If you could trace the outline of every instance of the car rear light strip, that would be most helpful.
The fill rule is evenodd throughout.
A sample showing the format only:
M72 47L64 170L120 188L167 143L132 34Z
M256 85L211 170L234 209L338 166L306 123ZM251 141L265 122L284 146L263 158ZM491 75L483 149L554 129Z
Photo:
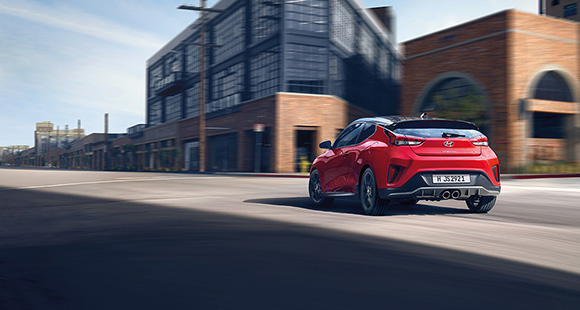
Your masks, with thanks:
M473 145L478 146L487 146L489 145L487 137L482 135L478 137L470 139L470 141Z

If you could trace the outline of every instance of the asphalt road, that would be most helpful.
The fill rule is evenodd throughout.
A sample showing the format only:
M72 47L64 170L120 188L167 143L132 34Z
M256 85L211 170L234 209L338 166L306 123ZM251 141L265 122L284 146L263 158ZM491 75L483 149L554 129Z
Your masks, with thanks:
M468 214L465 203L458 201L420 203L412 207L394 205L387 216L373 217L363 215L356 200L336 200L332 208L322 209L311 206L307 194L307 179L207 175L15 169L0 168L0 309L454 309L577 309L580 304L580 179L506 180L495 208L487 214Z

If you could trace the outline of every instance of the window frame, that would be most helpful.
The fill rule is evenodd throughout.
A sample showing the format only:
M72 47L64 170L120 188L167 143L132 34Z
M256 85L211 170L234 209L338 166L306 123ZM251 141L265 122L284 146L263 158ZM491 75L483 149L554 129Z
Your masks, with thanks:
M375 134L377 130L377 125L369 122L366 123L364 123L363 128L362 128L356 141L357 141L356 145L357 145L363 142ZM373 127L371 132L369 130L370 134L364 132L370 127Z
M364 122L358 122L353 124L352 124L344 129L339 135L334 142L332 146L332 149L337 149L350 146L356 145L358 144L357 142L361 132L364 126ZM358 130L358 132L355 139L354 140L355 143L348 144L342 145L339 146L339 143L349 134L355 130ZM356 126L357 127L352 130L347 132L347 129L351 128Z
M565 5L563 8L563 17L566 18L568 17L577 15L578 13L577 3L570 3L572 4ZM570 14L571 13L573 14Z

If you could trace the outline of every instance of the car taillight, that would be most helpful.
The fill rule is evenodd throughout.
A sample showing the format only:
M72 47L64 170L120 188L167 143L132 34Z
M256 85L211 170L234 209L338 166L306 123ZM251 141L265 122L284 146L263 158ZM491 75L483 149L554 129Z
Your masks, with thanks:
M419 145L425 141L425 139L423 138L414 137L410 136L402 136L396 135L394 140L394 144L399 146L402 145L408 145L412 146L415 145Z
M389 139L389 143L395 145L399 146L402 145L419 145L425 141L425 139L423 138L408 136L395 134L385 129L385 133Z
M495 178L498 183L500 180L500 169L499 165L496 165L492 167L492 170Z
M478 137L470 139L470 141L473 145L478 146L488 146L488 140L486 136L483 135Z

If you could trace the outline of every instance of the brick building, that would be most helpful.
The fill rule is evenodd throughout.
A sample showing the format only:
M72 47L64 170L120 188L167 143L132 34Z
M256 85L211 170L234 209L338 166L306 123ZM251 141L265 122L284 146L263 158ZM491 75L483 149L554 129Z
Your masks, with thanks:
M578 13L578 5L580 1L576 0L539 0L540 15L546 15L560 18L564 18L576 21L580 21L580 16Z
M200 171L201 118L205 121L205 171L220 171L296 172L302 169L300 163L311 162L321 151L317 144L324 140L331 140L354 119L366 116L396 114L399 107L400 66L401 56L396 47L394 31L395 15L390 7L364 8L358 0L265 1L259 0L220 0L206 16L205 38L212 48L206 48L203 75L201 67L201 21L197 19L147 60L146 109L146 123L130 127L125 135L92 134L57 148L56 143L65 133L47 134L54 131L53 124L46 122L37 131L37 148L17 162L33 165L53 164L64 168L170 171ZM203 92L205 115L200 115ZM50 149L52 154L44 156Z
M471 120L480 126L489 137L490 143L500 158L504 171L509 172L534 162L557 161L578 161L580 148L580 44L580 25L575 22L511 10L507 10L403 43L405 56L404 65L404 76L401 97L402 114L414 114L425 112L435 116L461 118Z
M47 152L53 149L65 147L71 143L84 137L85 135L84 129L80 129L80 120L79 123L79 128L69 130L67 125L64 130L57 128L55 129L53 124L49 121L45 121L36 123L35 138L35 148L39 154Z
M206 42L215 46L206 50L204 75L201 74L200 21L196 21L185 29L150 58L147 63L147 122L139 131L144 135L136 143L139 165L155 170L167 156L160 148L166 148L183 157L175 163L186 170L200 170L200 119L201 85L205 84L205 136L205 171L254 171L258 156L261 162L259 170L263 172L297 172L300 160L312 161L319 152L318 143L323 139L335 139L338 130L343 128L357 115L394 114L399 109L400 55L396 48L393 23L394 15L390 7L366 9L356 0L261 1L257 0L220 0L213 8L216 12L207 13ZM163 131L172 126L179 128L170 135L154 139L155 131ZM264 125L264 131L258 134L252 130L256 124Z

